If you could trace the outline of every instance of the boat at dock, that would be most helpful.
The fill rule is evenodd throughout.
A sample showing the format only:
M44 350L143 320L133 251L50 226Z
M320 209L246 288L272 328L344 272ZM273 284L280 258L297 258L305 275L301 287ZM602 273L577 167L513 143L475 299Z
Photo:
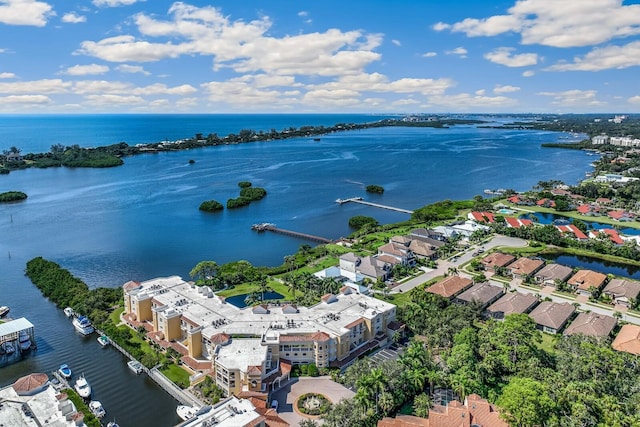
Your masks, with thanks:
M2 348L3 352L2 354L7 354L7 355L11 354L15 352L15 348L13 344L10 342L6 342L2 344Z
M73 317L74 313L75 314L72 308L70 307L66 307L63 311L65 315L69 318Z
M76 381L74 387L75 390L81 398L89 398L91 394L91 388L88 382L84 376L84 374L82 374Z
M257 224L253 224L251 228L253 230L260 232L265 231L270 229L275 228L275 224L271 223L261 223Z
M114 421L109 421L111 422L107 423L107 426L105 427L119 427L119 426L115 421L114 419Z
M72 323L76 330L84 335L88 335L94 332L94 328L89 319L85 316L78 316L73 319Z
M98 343L103 347L105 347L109 345L110 343L110 339L105 335L101 335L101 336L97 338Z
M72 372L70 368L67 364L62 364L58 370L58 373L65 379L70 379L72 375Z
M90 410L96 418L101 418L105 416L106 412L100 401L94 401L92 400L88 405Z
M127 363L127 364L130 370L134 372L137 375L143 372L143 365L139 362L135 360L132 360Z
M19 332L19 341L20 351L23 352L27 352L31 347L31 339L27 331L23 330Z
M184 405L181 405L177 406L176 411L177 415L184 421L186 421L194 417L198 411L199 408L191 406Z
M0 306L0 318L4 317L5 316L9 313L10 309L10 307L6 306Z

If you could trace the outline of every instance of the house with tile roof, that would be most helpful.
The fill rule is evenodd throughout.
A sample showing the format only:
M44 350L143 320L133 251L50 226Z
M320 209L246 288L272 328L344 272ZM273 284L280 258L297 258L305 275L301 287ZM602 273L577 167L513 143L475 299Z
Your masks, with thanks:
M542 268L545 264L543 260L521 257L515 261L510 264L506 267L512 277L525 279L524 278L532 276L536 272Z
M481 310L483 310L502 296L504 292L501 286L492 285L488 282L481 283L477 283L465 291L458 295L455 299L455 303L466 304L475 304L479 305Z
M632 324L624 324L612 343L612 348L618 351L622 351L637 355L640 355L640 326Z
M607 276L605 274L591 270L585 269L580 269L572 277L567 280L567 284L571 285L579 295L592 296L592 289L600 290L607 280Z
M578 315L565 330L563 334L567 335L582 334L588 336L598 337L603 338L607 337L611 334L617 323L615 318L593 312L583 312Z
M555 201L547 198L543 198L539 200L536 203L537 206L549 208L555 208L556 204Z
M536 307L533 310L529 315L536 323L538 329L548 333L555 334L559 333L564 327L575 312L575 307L569 303L558 303L547 301L543 301Z
M600 216L600 208L598 205L590 204L582 204L576 208L577 212L581 214L581 215L590 216Z
M565 282L571 277L573 273L573 269L567 266L552 263L546 265L540 270L533 275L535 281L543 286L548 286L555 287L557 282Z
M415 264L415 256L413 252L409 247L410 243L406 238L396 239L397 240L392 239L389 243L383 245L378 248L378 260L382 260L393 265L400 264L400 265L411 266Z
M508 292L487 308L487 312L495 319L500 320L511 314L522 314L529 313L539 302L539 298L532 294L525 294L518 292Z
M629 222L634 220L634 215L629 212L622 210L612 210L607 213L608 216L613 219L619 222Z
M454 275L446 278L436 283L425 289L426 292L436 294L448 299L451 299L472 286L473 282L470 278L464 277Z
M638 295L640 294L640 282L626 279L614 278L607 285L603 290L602 293L610 296L615 304L624 305L622 306L630 307L633 301L638 299Z
M504 217L505 222L508 228L518 228L531 226L533 225L533 221L529 219L524 218Z
M589 238L605 238L611 241L614 245L619 246L624 245L624 241L615 229L601 229L597 230L593 230L589 231Z
M498 252L494 252L482 258L481 262L485 269L490 270L495 270L496 268L505 267L516 259L514 255Z
M485 211L480 212L478 211L473 211L468 214L468 219L471 220L482 223L494 223L495 221L495 217L493 213Z
M561 233L564 237L568 237L567 236L576 238L578 240L587 240L590 238L586 234L579 229L579 228L572 224L566 225L556 225L556 227Z

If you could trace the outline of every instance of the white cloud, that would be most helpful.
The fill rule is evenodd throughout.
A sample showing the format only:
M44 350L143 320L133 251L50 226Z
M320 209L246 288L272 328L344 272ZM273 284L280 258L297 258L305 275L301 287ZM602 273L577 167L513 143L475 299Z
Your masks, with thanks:
M396 106L400 106L413 105L420 104L420 102L416 100L412 99L399 99L401 100L396 100L392 102L392 105Z
M130 93L133 89L133 85L127 83L102 80L82 80L74 83L73 88L73 92L77 94L101 94L105 93L110 94L117 94Z
M502 96L493 96L473 95L466 93L458 93L460 94L448 95L440 95L432 96L428 98L429 103L436 106L445 107L454 110L485 109L489 111L502 108L511 107L517 104L517 100Z
M494 36L510 32L520 33L522 44L538 44L557 47L570 47L596 45L612 39L640 34L640 5L623 5L621 0L533 0L519 0L508 10L506 15L497 15L484 19L468 18L452 25L440 22L432 27L437 31L450 30L454 32L464 32L468 37L485 36Z
M93 0L92 2L95 6L100 7L115 7L131 5L136 3L139 1L143 1L141 0Z
M506 85L496 85L493 90L494 93L499 94L510 93L520 91L521 88L516 86Z
M136 105L145 104L147 101L143 98L138 96L134 96L105 94L96 94L94 95L87 95L85 98L87 104L94 106L108 106L106 107L117 105Z
M306 11L299 11L297 15L301 17L306 17L310 14Z
M485 89L482 89L475 91L475 94L479 96L481 96L485 95L486 91Z
M303 103L309 105L320 105L325 107L340 107L353 106L360 103L359 92L346 89L339 89L337 90L313 90L306 93L302 100Z
M208 94L208 98L210 101L229 104L237 107L254 108L257 106L265 107L269 107L283 102L285 98L280 91L274 90L268 90L257 88L250 84L251 82L244 81L240 79L233 79L223 82L211 82L200 85ZM296 99L290 99L288 103L297 103Z
M515 49L505 47L501 47L485 54L484 58L492 62L509 67L521 67L535 65L538 61L538 55L534 53L512 54Z
M385 76L379 73L372 73L349 76L344 76L334 81L322 84L309 86L314 89L336 90L347 89L362 92L397 93L418 93L424 95L432 95L444 93L449 88L453 87L455 84L451 79L429 79L405 78L391 81Z
M631 97L627 100L629 103L636 104L640 104L640 96L634 96L632 97Z
M41 27L46 25L48 18L55 15L50 4L35 0L0 0L0 23L11 25L20 25Z
M164 84L154 84L148 86L137 88L128 92L137 95L156 95L160 94L177 95L187 95L192 94L198 90L192 86L186 84L178 86L173 87L169 87Z
M170 105L170 103L168 99L159 99L151 101L147 104L149 107L153 109L164 108Z
M192 107L194 107L198 105L200 101L198 98L182 98L178 100L177 100L175 104L177 108L184 109L188 109Z
M458 47L452 50L445 51L445 54L450 55L458 55L462 58L466 58L466 54L469 52L463 47Z
M110 69L107 65L91 64L87 65L76 65L68 68L62 73L64 74L76 76L93 75L98 75L107 73Z
M610 46L594 49L582 57L576 57L572 63L565 63L561 62L548 67L545 71L598 71L608 69L621 69L640 65L640 41L635 41L623 46Z
M64 14L61 18L62 22L69 23L81 23L86 22L86 16L79 15L74 12Z
M7 72L4 72L0 73L0 79L5 79L14 78L17 76L13 73Z
M528 71L524 71L522 74L523 77L531 77L535 75L535 72L532 70L526 70Z
M49 104L53 101L49 97L42 95L10 95L12 96L0 97L0 104L4 105L11 104Z
M392 42L392 43L397 46L402 46L402 43L398 40L394 39L390 41Z
M574 107L597 106L605 105L606 103L597 99L597 91L593 90L566 90L568 91L554 92L541 92L537 95L545 96L554 98L551 104L566 107Z
M221 13L219 9L209 6L200 8L182 3L174 3L169 10L170 20L162 21L143 14L136 15L134 21L142 37L123 35L97 41L84 41L76 54L83 54L114 62L148 62L188 55L213 56L215 71L225 67L240 73L248 73L262 71L269 74L331 76L361 73L371 63L380 59L381 55L373 50L381 44L382 36L378 34L367 34L360 31L345 32L335 29L330 29L322 33L310 33L277 38L269 36L268 32L272 24L268 17L248 22L232 21ZM159 37L170 40L161 43L147 40L147 38Z
M145 75L150 75L151 73L147 71L141 66L137 66L125 64L121 64L116 67L117 70L124 73L132 73L130 74L139 73Z
M64 93L68 92L72 85L71 82L65 82L59 79L43 79L41 80L13 82L0 82L0 93L22 94L45 93L49 94L60 93Z
M437 53L435 52L427 52L423 54L422 53L422 57L429 58L429 57L433 57L437 56Z

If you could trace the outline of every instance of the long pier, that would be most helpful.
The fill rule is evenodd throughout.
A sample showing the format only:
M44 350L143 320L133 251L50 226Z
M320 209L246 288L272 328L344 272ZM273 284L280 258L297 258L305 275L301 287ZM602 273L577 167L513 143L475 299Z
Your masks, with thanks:
M403 213L411 214L414 212L411 210L404 209L391 206L379 204L365 201L362 197L351 197L353 198L341 199L336 199L336 203L342 204L350 202L357 203L378 208L390 210Z
M304 239L314 241L320 243L332 243L332 240L322 237L299 232L279 228L274 225L276 224L268 223L263 223L261 224L254 224L251 228L256 231L261 232L265 231L269 231L285 235Z

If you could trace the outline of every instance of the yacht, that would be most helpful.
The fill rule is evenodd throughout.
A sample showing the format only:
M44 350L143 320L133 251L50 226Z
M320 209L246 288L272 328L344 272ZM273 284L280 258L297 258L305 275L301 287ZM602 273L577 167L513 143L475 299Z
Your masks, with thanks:
M91 388L87 380L85 378L83 373L76 381L75 385L74 387L79 396L83 398L89 398L91 394Z
M177 415L184 421L186 421L192 418L197 414L198 408L190 406L184 405L181 405L177 406L176 411Z
M105 347L109 345L110 343L110 339L105 335L101 335L101 336L97 338L98 343L103 347Z
M127 364L130 370L132 370L134 373L139 374L143 372L143 365L139 362L135 360L132 360L127 363Z
M72 323L76 330L84 335L88 335L94 332L94 328L89 319L85 316L78 316L73 319Z
M65 315L69 318L71 318L74 314L74 312L72 308L70 307L66 307L63 311Z
M67 364L62 364L58 370L59 374L64 378L66 379L70 379L72 375L72 372L70 368Z
M0 306L0 318L5 316L9 313L10 309L10 307L6 306Z
M27 331L23 330L19 332L19 343L20 349L23 353L24 352L28 351L31 347L31 340L29 335Z
M115 420L113 421L109 421L111 422L107 423L107 427L119 427L119 426L115 421Z
M98 418L103 418L106 413L106 412L100 401L91 401L88 406L93 415Z

